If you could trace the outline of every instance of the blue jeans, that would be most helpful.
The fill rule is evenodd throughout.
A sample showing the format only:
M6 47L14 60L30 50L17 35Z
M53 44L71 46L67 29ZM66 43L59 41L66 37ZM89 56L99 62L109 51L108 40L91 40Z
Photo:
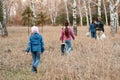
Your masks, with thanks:
M96 39L96 32L91 32L91 37Z
M34 72L35 71L33 67L36 67L37 68L40 62L40 52L32 52L32 72Z
M69 54L72 48L72 44L71 40L65 40L66 48L66 53Z

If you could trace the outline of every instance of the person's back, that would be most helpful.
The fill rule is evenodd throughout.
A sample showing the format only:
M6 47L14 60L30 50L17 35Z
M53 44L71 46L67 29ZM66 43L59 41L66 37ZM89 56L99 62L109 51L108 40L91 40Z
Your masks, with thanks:
M66 43L65 44L66 53L69 54L72 48L72 39L75 39L74 34L72 30L68 25L70 24L66 21L65 24L65 26L62 30L60 40L61 38L62 43ZM64 48L61 48L61 52L62 50Z
M64 27L62 31L62 35L61 38L62 36L62 41L67 40L71 40L75 38L74 35L74 34L71 28L68 26L69 27Z
M93 21L90 25L89 30L91 33L91 37L96 39L96 30L95 27L96 29L95 24Z
M92 22L90 25L90 30L91 32L95 32L96 31L95 26Z
M101 35L104 31L104 26L103 22L102 22L100 17L99 17L96 24L97 24L96 30L97 32L97 38L99 39Z
M102 21L101 22L101 18L98 18L97 23L96 30L99 31L103 31L104 33L104 25Z
M41 35L37 33L33 33L30 38L31 42L31 50L32 52L36 51L37 52L41 52L41 48L42 46L41 47L42 43L42 36Z
M39 33L38 27L34 26L31 28L32 33L29 39L28 46L26 50L27 54L31 51L32 55L32 72L36 72L37 74L37 68L40 62L40 56L44 51L44 43L42 37Z

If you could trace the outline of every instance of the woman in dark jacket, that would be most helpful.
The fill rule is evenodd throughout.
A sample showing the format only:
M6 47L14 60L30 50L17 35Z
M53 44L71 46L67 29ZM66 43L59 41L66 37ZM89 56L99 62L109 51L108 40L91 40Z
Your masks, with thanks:
M96 26L97 24L96 28L97 34L97 38L100 38L101 34L104 33L104 26L103 22L102 22L100 17L97 19Z

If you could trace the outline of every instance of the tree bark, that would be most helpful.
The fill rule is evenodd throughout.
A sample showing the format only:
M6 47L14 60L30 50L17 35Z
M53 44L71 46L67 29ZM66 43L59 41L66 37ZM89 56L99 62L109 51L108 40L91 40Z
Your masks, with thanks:
M33 13L32 21L32 25L35 26L35 11L34 4L32 0L30 0L30 3L31 9Z
M90 4L91 0L88 0L88 6L90 19L90 23L92 23L92 17L91 8Z
M87 27L89 27L89 21L88 14L88 10L86 6L86 0L83 0L83 2L85 10L86 15Z
M65 0L64 0L66 12L67 18L68 23L70 23L69 16L68 7L67 2L69 1Z
M101 0L98 0L98 16L101 17Z
M77 14L76 11L77 5L76 4L76 0L74 0L73 5L73 27L74 33L77 37L77 26L76 17L77 19L76 14Z
M82 12L81 7L81 0L78 0L79 6L78 8L79 10L80 22L80 26L83 26L83 22L82 17L83 19L82 14L81 10Z
M105 14L106 25L108 26L108 19L107 12L105 4L105 0L103 0L103 3Z
M48 7L50 14L51 21L53 25L56 25L57 12L57 7L56 2L57 1L53 2L50 0L48 2Z
M1 21L2 25L2 36L8 36L8 34L6 26L6 14L5 1L4 0L0 0L2 7L3 19L2 23Z
M111 27L111 34L113 35L117 32L118 24L118 18L117 7L120 2L120 0L116 0L114 5L112 2L112 0L109 0L110 5L109 3L110 11L110 21L111 25L110 23Z

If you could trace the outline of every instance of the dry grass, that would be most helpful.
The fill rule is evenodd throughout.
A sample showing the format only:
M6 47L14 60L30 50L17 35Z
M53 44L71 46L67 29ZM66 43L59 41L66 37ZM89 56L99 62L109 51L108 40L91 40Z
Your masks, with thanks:
M27 45L28 38L27 29L28 28L18 27L10 27L8 28L9 34L9 36L5 38L1 38L0 41L0 80L120 80L120 35L119 33L112 37L111 36L109 32L109 27L106 27L106 32L107 38L104 40L95 40L85 36L86 31L87 33L87 28L85 27L79 27L78 32L78 36L77 36L75 41L73 41L73 50L70 55L66 56L61 56L60 49L60 43L59 38L61 29L57 27L46 27L45 26L43 35L45 44L45 50L44 54L41 58L41 61L38 72L37 74L33 74L30 72L31 68L31 56L29 55L25 55L24 51Z

